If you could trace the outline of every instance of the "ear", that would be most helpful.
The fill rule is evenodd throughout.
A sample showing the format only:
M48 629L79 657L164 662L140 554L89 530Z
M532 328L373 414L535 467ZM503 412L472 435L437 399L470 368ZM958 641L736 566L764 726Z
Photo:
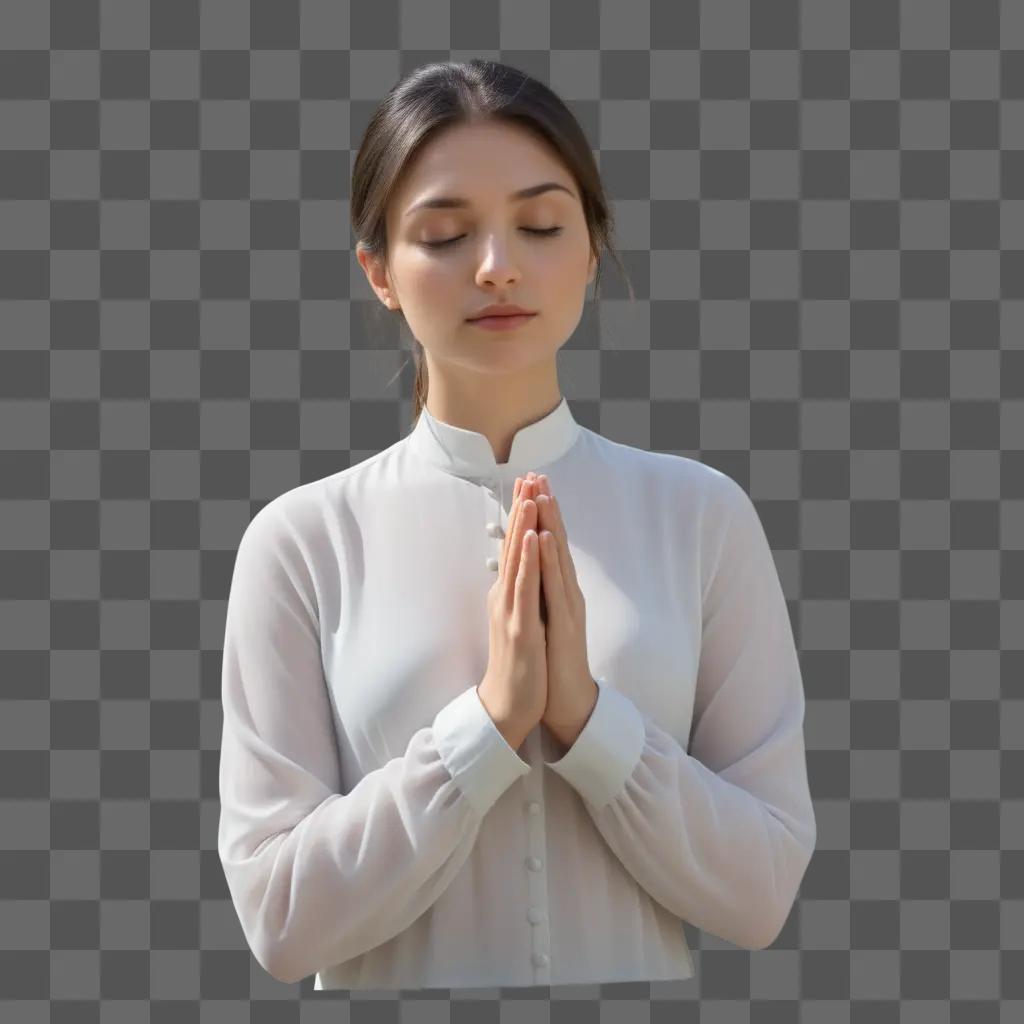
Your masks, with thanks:
M387 275L379 259L372 255L365 249L361 245L357 244L356 252L357 258L365 273L372 289L385 306L390 309L396 309L398 304L393 294L393 290Z
M598 261L596 255L595 257L592 252L589 265L587 283L592 283L596 275L596 270Z

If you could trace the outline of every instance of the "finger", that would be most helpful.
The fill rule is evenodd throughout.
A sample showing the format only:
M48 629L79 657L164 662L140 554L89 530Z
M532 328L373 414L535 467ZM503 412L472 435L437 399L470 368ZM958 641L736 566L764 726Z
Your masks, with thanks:
M510 508L509 519L499 558L499 580L504 580L508 572L509 558L512 546L511 538L514 530L519 509L518 500L520 490L521 478L516 479L512 504Z
M536 483L536 496L534 500L537 505L538 511L539 533L541 529L551 529L551 525L549 516L544 507L546 503L539 500L541 495L547 495L550 501L550 486L546 477L542 475L537 478Z
M544 519L544 528L553 529L553 523L550 516L550 503L553 496L551 490L550 483L546 475L544 475L538 478L538 495L543 494L548 497L547 509L541 510L539 502L538 507L541 512Z
M528 619L539 614L538 599L537 538L536 532L532 527L524 530L521 550L520 565L515 584L514 600L521 617Z
M513 501L510 510L510 515L502 550L501 562L504 576L507 572L511 559L518 556L512 553L513 541L516 525L521 515L522 509L522 499L527 496L525 481L521 478L517 478L514 488Z
M568 544L567 532L558 506L557 499L551 492L549 478L545 475L541 475L538 480L543 492L547 497L546 501L537 503L541 524L541 529L550 531L553 536L553 542L557 551L563 592L568 598L570 586L578 588L578 581Z
M512 501L510 506L509 515L509 520L503 542L501 560L503 565L507 564L507 559L505 555L510 545L509 538L513 530L518 507L518 502L521 492L522 478L517 476L514 486Z
M507 571L505 580L507 596L512 599L519 564L518 559L521 552L523 537L527 529L536 525L536 515L532 508L532 502L530 496L529 485L524 485L515 513L514 521L511 525L506 541L509 546L506 555L506 570L516 569L516 572Z
M553 497L547 476L542 474L536 479L537 495L535 499L538 511L539 533L545 529L554 533L558 525L552 514L552 505ZM546 497L545 501L540 500L541 495Z
M554 534L556 544L560 554L560 563L563 568L563 575L567 584L578 587L578 580L576 576L574 563L568 545L567 533L556 496L551 496L549 503L550 518L554 520L555 524Z
M558 550L553 534L547 530L542 530L539 534L540 561L542 566L543 588L549 616L558 616L564 606L564 582L559 560Z
M542 570L546 573L550 562L548 546L554 544L553 550L557 553L556 563L561 557L556 535L557 523L552 514L552 497L549 480L546 474L541 474L537 478L538 537ZM562 586L564 591L564 580L558 579ZM552 595L552 599L557 599L557 592ZM547 500L540 500L543 494ZM546 533L551 535L545 537ZM562 577L561 571L558 575Z

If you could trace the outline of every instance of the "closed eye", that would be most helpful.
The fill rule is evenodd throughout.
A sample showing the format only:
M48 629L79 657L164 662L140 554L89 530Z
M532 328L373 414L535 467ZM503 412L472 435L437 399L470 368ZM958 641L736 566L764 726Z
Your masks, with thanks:
M449 247L465 237L465 235L459 235L450 239L434 242L421 242L420 244L425 247L431 249L439 249ZM548 237L552 237L558 234L562 231L562 227L558 226L547 229L542 229L522 228L521 230L534 235Z

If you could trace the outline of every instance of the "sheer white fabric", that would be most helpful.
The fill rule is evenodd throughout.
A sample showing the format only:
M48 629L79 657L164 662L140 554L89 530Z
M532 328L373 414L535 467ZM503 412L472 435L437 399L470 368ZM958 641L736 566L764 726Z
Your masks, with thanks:
M223 726L218 849L234 907L254 957L271 975L290 983L316 972L316 989L503 987L689 978L695 972L682 921L750 950L773 943L789 914L817 840L803 742L804 694L785 598L755 505L735 480L695 460L623 446L577 424L564 398L552 412L517 432L508 462L498 465L486 437L421 414L413 431L388 449L344 471L288 491L266 505L246 528L238 549L228 601L222 679ZM578 579L586 597L588 656L600 695L586 726L568 752L540 725L513 751L476 695L488 658L487 592L494 580L515 479L531 470L547 473L563 514Z

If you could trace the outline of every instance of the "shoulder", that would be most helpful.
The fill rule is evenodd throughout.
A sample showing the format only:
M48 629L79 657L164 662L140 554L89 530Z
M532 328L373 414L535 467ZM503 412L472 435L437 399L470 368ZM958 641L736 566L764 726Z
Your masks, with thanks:
M624 471L629 474L634 482L668 489L671 497L685 502L689 508L697 510L710 518L718 518L751 500L744 488L728 474L697 459L669 452L650 451L611 440L595 432L587 430L594 450L600 460L606 462L618 472Z
M629 492L642 500L659 536L676 539L688 549L697 549L704 585L715 574L725 551L739 558L746 557L753 547L764 543L764 533L754 503L742 485L728 474L695 458L667 452L648 451L610 440L589 431L598 465L597 474L614 473L617 479L627 481Z
M401 441L351 466L328 475L293 487L275 496L262 506L251 519L243 534L243 542L281 546L290 542L304 547L326 542L331 534L331 523L336 520L338 510L345 502L346 494L359 480L397 457Z

